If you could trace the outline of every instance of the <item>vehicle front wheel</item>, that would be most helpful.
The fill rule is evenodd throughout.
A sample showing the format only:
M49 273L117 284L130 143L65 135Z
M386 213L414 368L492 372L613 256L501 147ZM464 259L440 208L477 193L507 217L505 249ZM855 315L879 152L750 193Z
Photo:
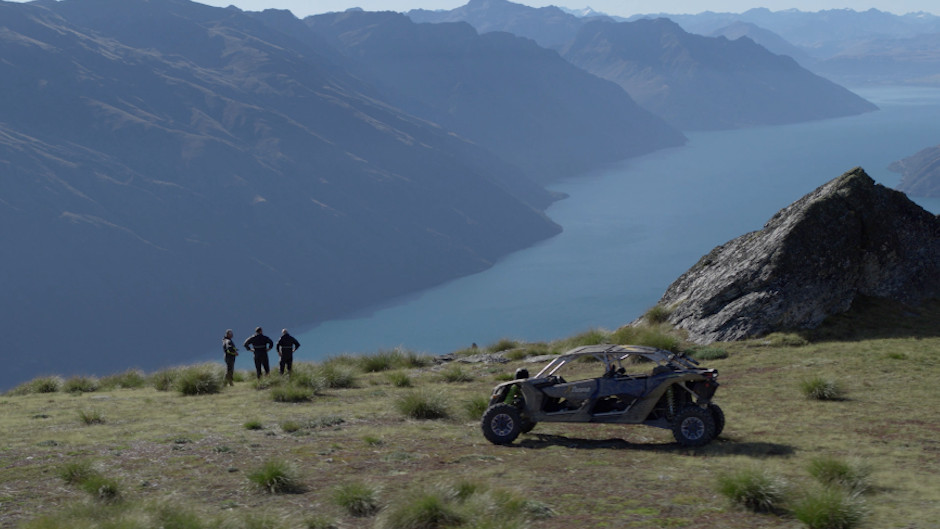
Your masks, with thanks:
M697 406L690 406L681 411L676 417L671 430L676 440L680 445L688 447L698 447L709 443L715 436L716 428L714 416L711 410L704 409Z
M486 439L495 444L500 445L510 444L517 438L521 431L522 425L522 421L518 409L511 405L502 403L491 406L484 412L481 423L483 433Z

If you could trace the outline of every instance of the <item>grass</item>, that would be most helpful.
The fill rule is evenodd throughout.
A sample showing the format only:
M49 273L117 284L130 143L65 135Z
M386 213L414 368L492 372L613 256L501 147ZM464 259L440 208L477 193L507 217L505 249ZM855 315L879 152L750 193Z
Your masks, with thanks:
M265 462L258 468L247 475L248 480L258 488L268 493L274 494L295 493L302 493L305 489L294 466L282 459L272 459Z
M858 496L836 487L829 487L806 494L793 507L793 516L809 529L853 529L861 526L866 517L867 509L864 503Z
M354 481L349 483L341 484L334 489L332 499L334 504L338 505L349 515L359 518L371 516L378 512L381 507L378 497L379 491L377 487L358 481Z
M189 396L202 395L209 395L219 393L223 388L224 371L220 366L211 364L203 364L181 369L178 373L174 382L175 388L183 395Z
M809 474L822 484L828 486L838 486L853 494L865 493L871 488L870 478L872 471L871 466L857 459L849 460L824 455L812 459L809 464L808 469Z
M542 423L508 447L492 445L482 438L477 415L497 381L523 366L534 372L540 365L521 359L503 364L461 364L474 379L460 384L443 383L431 365L366 373L350 357L309 365L311 372L331 369L353 377L355 384L323 388L314 400L297 404L272 403L269 390L254 390L250 378L220 392L192 398L173 390L158 390L151 374L145 387L105 389L92 393L9 393L0 398L0 426L5 436L0 448L0 526L21 528L176 527L371 528L393 523L393 513L410 520L435 520L438 513L452 512L465 517L462 527L562 529L568 527L702 527L782 529L852 523L887 529L935 526L935 505L940 504L940 460L936 459L936 380L940 373L940 338L930 333L878 336L865 327L866 339L808 340L806 344L776 346L761 340L715 345L729 356L701 362L720 371L716 401L724 409L728 424L719 440L696 450L678 448L669 431L641 426ZM754 467L789 484L785 514L753 512L717 492L716 476ZM304 491L294 494L270 494L246 477L272 460L285 460L299 470ZM825 458L868 467L863 497L815 476L811 466ZM815 377L851 382L851 398L832 401L809 400L798 389L800 381ZM366 484L373 514L358 517L336 502L336 488L351 483ZM101 501L64 477L91 471L111 479L118 499ZM445 420L419 420L401 412L396 403L414 394L418 403L444 407L448 413ZM106 424L90 427L77 420L79 411L95 408L108 418ZM415 387L392 386L386 376L395 370L407 374ZM586 377L596 373L597 364L575 365ZM551 341L545 349L554 352L565 346Z
M425 420L444 419L450 416L448 408L441 395L437 394L433 395L427 392L412 391L401 395L395 400L395 406L401 414L414 419Z
M766 513L781 511L786 498L786 482L782 479L765 470L754 467L746 467L732 472L719 475L718 480L718 491L734 503L752 511Z
M800 389L805 396L810 399L826 401L827 400L841 400L844 396L844 391L838 382L830 378L815 375L800 382Z

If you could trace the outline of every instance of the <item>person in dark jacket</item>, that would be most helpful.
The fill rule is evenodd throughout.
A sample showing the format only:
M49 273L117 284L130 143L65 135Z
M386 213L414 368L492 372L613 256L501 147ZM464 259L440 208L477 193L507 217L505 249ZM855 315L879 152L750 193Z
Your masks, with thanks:
M235 360L238 355L237 348L234 344L233 340L233 331L229 328L223 337L222 346L225 357L226 368L225 385L234 386L234 370Z
M253 352L257 376L260 381L263 369L265 375L268 375L270 371L269 364L268 351L274 347L273 341L262 333L262 327L256 327L254 335L248 338L244 343L245 348Z
M289 334L287 329L283 329L282 334L277 343L276 348L280 359L279 366L279 371L282 376L285 372L285 367L289 376L292 372L292 367L293 353L300 347L300 343L292 336Z

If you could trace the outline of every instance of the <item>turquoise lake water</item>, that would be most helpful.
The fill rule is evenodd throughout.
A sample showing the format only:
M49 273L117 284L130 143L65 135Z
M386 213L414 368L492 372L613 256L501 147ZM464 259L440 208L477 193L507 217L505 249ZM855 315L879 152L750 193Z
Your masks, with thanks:
M352 318L323 322L295 334L304 345L297 359L311 361L343 353L367 353L399 347L430 354L444 354L476 343L483 347L504 337L530 341L552 340L592 328L612 329L629 322L656 304L668 285L714 247L747 232L759 229L774 213L828 181L859 165L878 182L893 188L901 177L886 170L888 164L940 143L940 89L888 87L854 90L880 107L880 111L859 116L794 125L690 134L688 145L631 160L552 186L570 197L553 205L546 213L565 229L559 236L507 256L490 269L371 309ZM933 213L940 213L940 199L911 198Z

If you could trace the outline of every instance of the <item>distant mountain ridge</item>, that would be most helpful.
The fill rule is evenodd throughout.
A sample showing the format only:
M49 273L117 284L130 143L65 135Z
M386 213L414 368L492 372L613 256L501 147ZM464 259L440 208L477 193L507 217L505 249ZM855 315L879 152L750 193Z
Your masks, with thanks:
M500 32L479 35L468 23L416 24L406 16L389 12L375 13L351 11L308 17L304 21L318 35L345 54L358 66L357 73L381 90L383 99L402 109L454 131L496 153L505 160L525 169L530 178L542 182L579 174L603 164L685 143L684 135L638 105L619 86L596 77L568 63L554 51L542 48L527 39Z
M558 50L565 59L591 73L619 84L641 105L681 130L710 130L796 122L852 115L876 110L875 106L840 86L809 72L791 59L774 55L750 40L736 41L690 34L675 23L666 20L641 17L633 21L617 21L609 17L580 18L557 9L528 7L505 0L472 0L464 6L445 12L409 11L408 16L420 22L467 21L481 32L506 31L533 39L541 45Z
M891 164L888 169L902 175L902 179L896 188L913 196L930 197L940 197L940 145L926 148L910 156Z

